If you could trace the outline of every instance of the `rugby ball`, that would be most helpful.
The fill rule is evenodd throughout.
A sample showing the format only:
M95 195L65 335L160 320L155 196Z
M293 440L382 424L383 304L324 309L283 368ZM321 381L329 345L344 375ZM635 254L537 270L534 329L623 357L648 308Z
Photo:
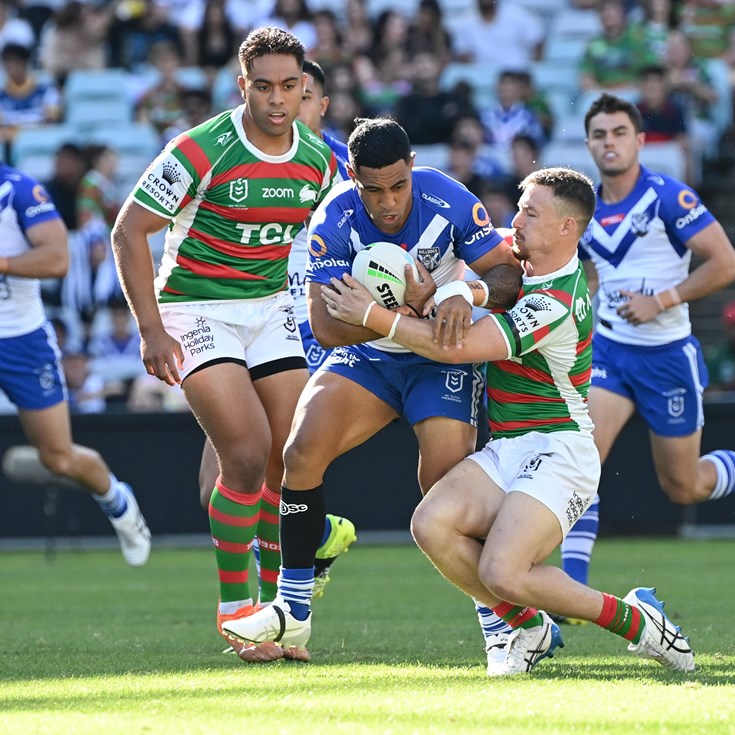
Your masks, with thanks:
M420 277L414 259L404 250L400 246L386 242L377 242L365 248L357 253L352 265L352 276L366 287L378 304L390 309L403 305L406 285L405 268L407 264L412 266L415 279Z

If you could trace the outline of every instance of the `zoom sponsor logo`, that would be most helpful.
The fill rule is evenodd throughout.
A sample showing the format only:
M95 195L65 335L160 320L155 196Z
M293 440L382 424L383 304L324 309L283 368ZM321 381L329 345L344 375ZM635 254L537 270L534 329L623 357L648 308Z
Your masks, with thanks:
M307 511L309 507L305 504L286 503L281 499L280 506L280 514L283 515L295 514Z

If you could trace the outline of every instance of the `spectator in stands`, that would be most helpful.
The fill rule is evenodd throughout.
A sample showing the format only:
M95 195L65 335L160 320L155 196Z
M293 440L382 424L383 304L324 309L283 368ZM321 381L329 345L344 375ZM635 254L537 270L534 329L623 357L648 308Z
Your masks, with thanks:
M672 4L671 0L642 0L641 4L642 14L642 22L644 26L647 45L659 63L665 63L669 37L672 31L674 21Z
M156 43L165 42L175 45L182 57L184 53L184 42L182 33L177 25L172 20L165 4L155 1L140 3L125 14L118 13L110 31L111 43L111 65L124 67L137 73L144 71L149 63L151 49Z
M646 144L654 146L658 143L675 142L681 149L686 161L684 180L692 186L696 186L698 182L695 178L695 172L698 168L691 159L691 154L688 131L683 111L671 96L666 80L666 70L658 65L644 68L641 72L640 95L637 105L643 120L643 130L646 134Z
M452 132L452 141L463 141L471 144L476 151L473 162L473 172L483 179L490 179L494 180L502 178L506 172L504 166L493 157L483 150L485 143L485 130L479 116L474 114L465 114L458 119Z
M104 381L101 375L91 372L89 356L83 351L72 351L64 354L62 360L62 365L67 386L69 410L73 414L87 414L104 412L106 408Z
M467 104L464 97L453 92L440 89L439 81L442 70L440 59L430 51L421 51L414 56L407 71L412 83L412 89L410 93L398 100L395 109L395 117L406 131L412 144L419 145L446 143L449 139L456 122L461 115L475 112Z
M495 182L487 181L478 195L489 216L491 221L495 227L500 227L511 228L513 220L517 212L516 201L518 197L518 191L515 192L514 198L510 197L506 186L499 182Z
M160 75L159 80L143 94L136 107L136 118L138 122L151 124L163 138L165 131L172 125L177 124L184 114L183 100L185 91L185 87L178 81L177 74L181 66L181 56L176 45L166 41L162 41L153 45L150 50L150 61Z
M516 73L518 81L521 86L521 92L522 98L528 109L536 116L540 123L546 140L550 139L552 135L555 121L553 111L545 94L537 88L530 73L525 71L520 71Z
M709 374L709 392L735 391L735 300L726 304L722 312L721 320L723 329L723 339L708 357L706 363Z
M642 26L629 24L626 18L625 9L622 0L602 0L599 6L599 13L603 31L601 35L591 40L586 49L581 65L580 85L583 89L633 87L637 84L640 72L643 68L656 63L656 57L647 44L645 31Z
M420 52L426 52L432 54L437 60L442 68L451 60L452 39L444 24L441 6L438 0L420 0L416 16L409 26L407 34L406 45L409 58L413 57Z
M322 128L332 136L345 143L355 126L355 119L365 114L358 96L352 91L341 89L335 89L330 94L330 104Z
M528 107L523 98L523 84L516 72L511 70L502 70L499 75L497 85L497 103L486 109L481 111L480 116L485 132L486 142L491 144L509 149L511 142L515 136L522 134L530 136L540 147L545 141L543 129L538 118Z
M735 32L735 3L724 0L684 0L678 4L677 14L678 28L690 39L694 56L698 58L720 58L733 53L733 32Z
M89 167L81 182L77 202L77 210L79 227L83 228L96 221L105 226L108 235L118 214L121 202L119 194L114 180L118 163L118 155L116 151L106 145L93 145L88 147L87 152Z
M511 202L516 202L519 196L519 185L526 177L539 168L540 149L535 140L530 136L523 134L518 134L512 139L510 152L511 156L511 165L506 180L506 191Z
M478 147L471 141L459 138L453 138L449 146L449 157L446 172L469 189L476 196L480 199L480 193L488 182L476 172L476 161L478 153ZM420 158L416 164L421 165Z
M511 0L477 0L476 12L466 19L458 23L452 37L455 60L462 62L484 63L497 68L500 64L504 68L515 70L528 70L531 61L541 59L545 34L542 23L535 15Z
M75 69L101 69L106 67L108 62L107 49L108 36L114 17L114 4L101 6L75 1L65 3L55 14L53 20L45 27L40 40L38 53L41 67L55 77L58 83L62 86L69 72Z
M359 87L359 97L368 115L373 116L392 115L399 100L411 91L411 84L406 78L408 59L406 50L407 22L403 15L390 9L380 14L375 26L374 39L368 56L359 56L355 58L354 67Z
M54 164L52 176L44 184L65 224L66 228L70 231L78 230L77 199L81 182L87 168L85 155L81 148L73 143L65 143L58 148L54 156Z
M103 322L103 326L97 329L89 340L88 353L91 359L91 369L93 373L102 377L104 382L104 392L107 399L127 403L132 382L137 377L146 373L140 358L140 336L131 316L128 306L124 299L112 300L104 314L105 319L100 319L95 323Z
M368 13L366 0L347 0L346 7L346 25L343 38L345 50L353 56L364 55L368 54L373 43L373 27Z
M326 74L330 75L333 68L352 63L353 55L345 47L341 30L335 13L328 9L324 9L313 14L312 19L316 32L316 45L309 54L309 58L316 62L324 69Z
M163 137L164 141L169 141L179 134L204 122L213 116L212 94L206 89L188 89L183 92L182 100L183 112L182 117L175 123L164 131Z
M152 375L145 374L137 377L132 382L127 403L128 410L135 412L184 412L190 409L180 385L169 386Z
M5 149L4 161L12 160L12 143L19 129L24 127L56 122L60 118L62 109L61 98L58 90L54 84L39 81L30 70L31 50L25 46L9 42L2 49L0 57L6 78L0 93L0 137Z
M264 25L271 25L292 33L304 46L308 53L317 46L316 30L311 18L311 13L306 0L275 0L271 16L264 21Z
M18 16L24 21L29 24L34 34L33 47L40 37L41 31L45 25L52 18L55 9L59 4L58 0L27 0L19 2ZM4 44L0 39L0 48Z
M25 20L16 16L16 3L11 0L0 0L0 49L4 48L7 44L13 44L23 46L31 50L36 45L36 36L32 26Z
M187 66L201 66L212 80L216 72L227 65L236 54L240 39L225 10L225 0L207 0L205 5L201 22L196 29L182 27L181 31L185 47L185 62Z
M722 131L718 130L713 118L713 107L720 96L713 82L705 62L693 56L690 41L681 31L673 31L669 37L666 60L667 80L672 97L685 111L694 155L712 157L716 155L718 138Z

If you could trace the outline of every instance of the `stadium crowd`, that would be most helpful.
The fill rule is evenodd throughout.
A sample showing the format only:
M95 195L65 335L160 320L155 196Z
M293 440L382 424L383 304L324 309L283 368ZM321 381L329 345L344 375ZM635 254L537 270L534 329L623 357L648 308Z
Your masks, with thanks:
M4 160L45 183L70 232L71 265L67 277L43 283L44 301L63 342L72 411L186 409L181 393L146 374L139 358L139 339L117 281L110 244L110 230L123 200L155 153L177 134L239 103L237 49L249 29L272 24L292 32L327 73L330 102L323 129L344 142L358 116L392 115L406 129L417 152L417 164L437 166L458 179L484 202L496 226L508 226L515 212L518 183L540 165L568 164L594 176L594 167L584 147L584 112L602 89L634 101L642 112L653 167L696 186L733 138L732 86L735 79L735 2L714 0L401 0L389 4L380 0L84 0L0 0L0 127ZM162 239L152 238L154 257L160 256Z

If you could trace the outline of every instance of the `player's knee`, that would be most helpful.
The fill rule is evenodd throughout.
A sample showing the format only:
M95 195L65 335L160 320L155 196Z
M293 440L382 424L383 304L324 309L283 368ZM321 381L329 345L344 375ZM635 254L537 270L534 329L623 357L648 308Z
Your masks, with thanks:
M250 493L259 491L262 485L269 454L269 447L246 444L240 444L219 453L220 461L220 471L222 476L227 478L234 477L238 478L238 485ZM202 493L202 502L205 494Z
M444 547L445 526L446 516L441 514L435 504L429 500L424 500L416 507L411 520L411 532L415 541L420 548L428 553L434 547Z
M47 448L39 448L39 459L43 466L51 473L62 476L71 476L73 464L73 458L70 451Z
M283 455L283 461L285 472L295 472L301 467L308 467L313 468L320 463L320 456L317 451L318 443L312 438L306 436L303 432L299 432L295 436L289 437L285 445Z

